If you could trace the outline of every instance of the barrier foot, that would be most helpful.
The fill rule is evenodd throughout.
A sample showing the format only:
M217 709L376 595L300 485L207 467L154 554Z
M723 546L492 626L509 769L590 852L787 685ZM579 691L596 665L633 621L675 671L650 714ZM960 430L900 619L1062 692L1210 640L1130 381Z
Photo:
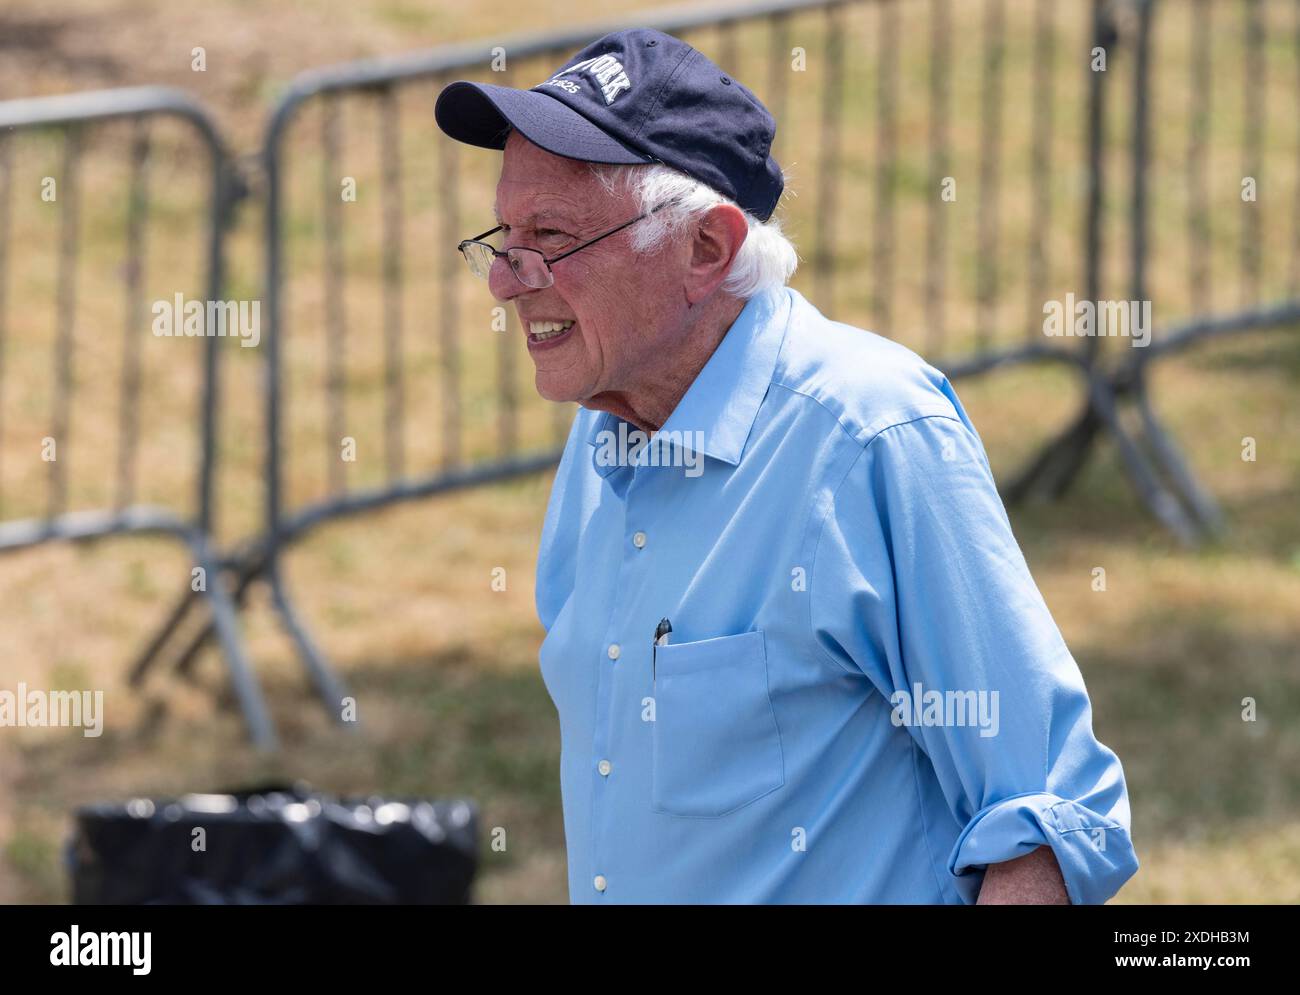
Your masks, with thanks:
M1174 440L1163 428L1150 404L1143 380L1136 384L1135 394L1148 446L1167 476L1179 491L1183 501L1203 533L1211 537L1221 536L1225 527L1221 510L1211 495L1199 484Z
M137 688L142 684L148 672L161 656L162 651L172 635L178 628L192 609L200 600L192 589L187 588L147 645L139 655L128 673L128 685Z
M326 710L337 724L354 730L360 723L355 719L345 720L343 716L343 700L350 696L348 689L332 670L310 636L306 627L301 621L284 585L277 565L270 568L268 578L271 588L275 607L285 628L297 647L299 655Z
M1214 500L1200 487L1177 448L1152 411L1140 375L1127 371L1112 379L1088 373L1088 405L1063 432L1047 444L1002 491L1008 505L1035 497L1060 498L1067 492L1083 468L1098 437L1103 433L1114 439L1125 473L1137 494L1161 525L1188 547L1195 547L1204 537L1222 532L1222 516ZM1119 405L1124 398L1133 400L1141 420L1141 438L1130 433L1120 420Z
M199 653L214 633L213 621L210 617L177 656L173 665L174 671L187 679L191 674ZM242 607L252 583L260 574L265 565L261 560L253 563L241 565L237 572L237 578L232 598L235 606Z
M1166 487L1141 449L1120 422L1115 395L1109 384L1095 378L1092 383L1091 395L1093 406L1116 443L1124 469L1139 496L1157 519L1187 547L1193 548L1198 544L1200 537L1198 528L1187 515L1177 497Z
M205 548L195 556L210 581L205 592L212 614L212 620L251 739L257 748L268 752L278 749L277 738L259 686L247 659L239 633L234 602L223 585L219 571Z

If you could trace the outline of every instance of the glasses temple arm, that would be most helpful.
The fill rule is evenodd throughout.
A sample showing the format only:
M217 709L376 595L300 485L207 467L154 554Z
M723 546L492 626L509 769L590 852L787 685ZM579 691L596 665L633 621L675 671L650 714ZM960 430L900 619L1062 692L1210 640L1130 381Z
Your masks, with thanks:
M554 257L543 259L547 265L557 262L583 249L617 233L650 215L674 203L674 201L668 201L646 212L587 242Z

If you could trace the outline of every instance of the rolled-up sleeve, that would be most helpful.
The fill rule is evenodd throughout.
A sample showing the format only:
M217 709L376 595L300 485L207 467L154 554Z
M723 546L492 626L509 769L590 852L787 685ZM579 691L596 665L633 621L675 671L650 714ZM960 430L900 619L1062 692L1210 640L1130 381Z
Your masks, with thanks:
M1094 737L1090 703L1081 674L1033 580L1013 534L978 437L955 398L953 415L925 415L888 426L866 442L831 499L816 545L810 603L815 636L832 657L865 673L892 705L895 724L905 726L934 769L943 796L961 831L946 861L949 874L961 875L1022 856L1043 845L1054 850L1072 904L1105 903L1137 869L1124 776L1118 757ZM955 721L948 701L968 706L979 722ZM940 715L926 706L950 709L939 721L924 721Z

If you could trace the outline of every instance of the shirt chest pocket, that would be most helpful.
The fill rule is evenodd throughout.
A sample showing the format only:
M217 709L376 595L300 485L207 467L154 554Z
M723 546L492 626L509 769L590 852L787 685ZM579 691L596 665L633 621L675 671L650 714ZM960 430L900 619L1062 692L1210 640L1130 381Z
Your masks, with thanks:
M662 646L656 649L655 718L653 730L652 807L655 812L689 817L718 817L732 813L784 785L782 744L769 694L764 634L758 630L736 635Z

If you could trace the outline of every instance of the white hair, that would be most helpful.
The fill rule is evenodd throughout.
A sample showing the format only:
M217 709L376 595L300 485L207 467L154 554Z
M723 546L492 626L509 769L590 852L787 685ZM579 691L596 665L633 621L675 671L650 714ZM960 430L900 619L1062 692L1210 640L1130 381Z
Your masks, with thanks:
M610 195L629 190L638 202L640 212L647 212L661 204L674 203L645 218L631 229L632 247L637 254L657 251L669 238L681 236L709 210L720 205L739 206L733 201L702 182L663 163L640 165L612 165L591 163L590 169ZM794 274L798 264L797 250L782 230L780 221L774 217L765 222L747 211L742 211L749 227L747 235L720 287L724 292L746 300L767 289L784 286Z

